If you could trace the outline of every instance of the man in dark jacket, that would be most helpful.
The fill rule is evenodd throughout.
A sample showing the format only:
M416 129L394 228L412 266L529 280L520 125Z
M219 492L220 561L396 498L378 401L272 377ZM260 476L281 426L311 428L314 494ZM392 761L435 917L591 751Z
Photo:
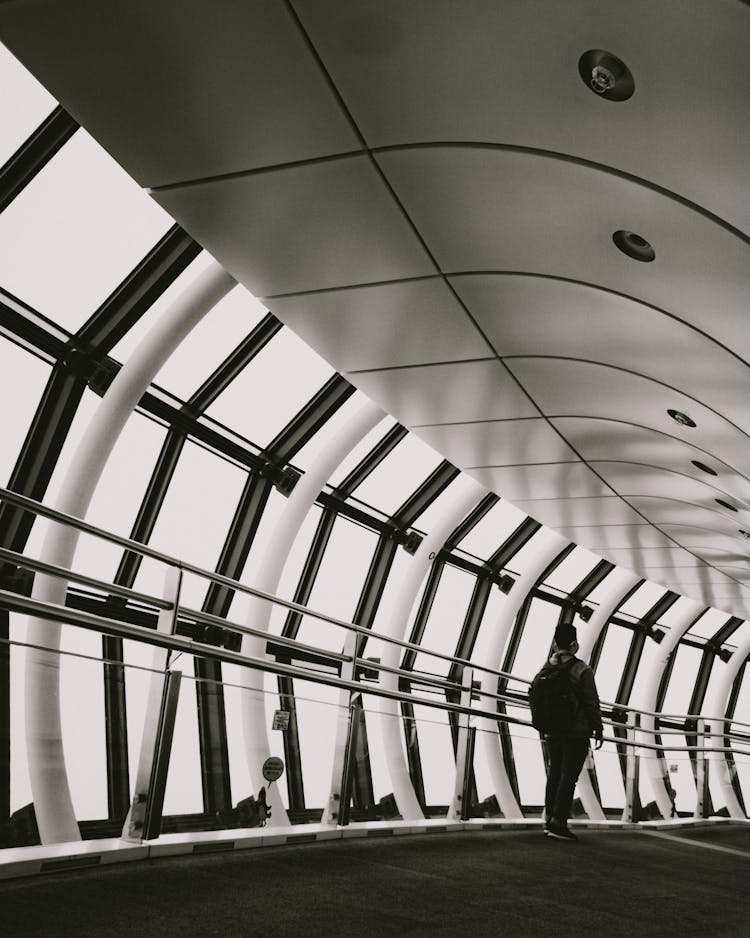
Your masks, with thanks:
M549 660L550 665L567 669L579 703L572 727L564 733L545 734L549 758L549 768L545 799L545 835L559 840L576 841L576 837L569 829L567 824L576 783L589 751L589 739L592 735L596 740L596 749L601 748L603 740L603 729L598 696L592 669L583 661L574 656L578 648L576 629L572 624L559 624L554 635L553 652Z

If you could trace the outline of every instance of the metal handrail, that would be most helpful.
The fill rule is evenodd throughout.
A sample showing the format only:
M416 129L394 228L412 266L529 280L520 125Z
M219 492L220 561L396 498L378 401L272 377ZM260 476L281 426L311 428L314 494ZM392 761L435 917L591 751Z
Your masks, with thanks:
M156 550L142 543L114 534L76 517L49 507L38 501L0 487L0 499L59 523L66 524L137 553L198 576L229 589L247 594L303 615L307 615L341 628L415 652L494 675L509 681L530 685L530 680L471 661L428 649L416 643L398 639L276 596ZM174 604L166 600L78 573L66 568L40 561L6 549L0 549L0 555L17 565L90 586L97 589L134 599L164 609L174 608ZM317 654L339 661L350 661L350 656L300 643L295 639L251 628L198 610L177 605L177 613L196 620ZM750 728L749 723L723 717L700 714L675 715L638 708L631 705L601 700L603 706L660 719L708 720ZM359 659L364 667L385 670L415 680L413 672ZM526 701L499 695L489 695L485 691L483 695L521 707L528 706ZM431 679L423 682L444 687L452 691L460 690L461 684ZM661 730L664 735L673 731Z

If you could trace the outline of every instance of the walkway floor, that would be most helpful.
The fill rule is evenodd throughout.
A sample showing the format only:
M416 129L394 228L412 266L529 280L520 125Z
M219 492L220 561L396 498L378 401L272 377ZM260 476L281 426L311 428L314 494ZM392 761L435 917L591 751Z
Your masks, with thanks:
M210 855L188 856L121 864L0 883L0 933L16 938L172 936L248 936L372 938L446 936L536 938L644 936L750 936L750 901L746 887L750 873L750 828L726 825L654 834L634 831L582 831L578 844L550 841L537 831L453 833L337 841Z

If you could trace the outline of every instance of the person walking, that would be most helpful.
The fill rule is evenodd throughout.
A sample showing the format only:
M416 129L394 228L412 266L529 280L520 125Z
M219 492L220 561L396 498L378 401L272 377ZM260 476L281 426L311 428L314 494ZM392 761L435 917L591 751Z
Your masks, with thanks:
M576 783L589 751L589 740L593 735L598 750L603 744L603 729L599 700L592 669L582 660L575 656L578 646L576 629L572 624L561 623L555 631L552 655L531 684L530 695L533 724L545 738L549 759L548 775L545 796L545 817L544 834L552 838L567 841L576 841L577 837L567 827Z

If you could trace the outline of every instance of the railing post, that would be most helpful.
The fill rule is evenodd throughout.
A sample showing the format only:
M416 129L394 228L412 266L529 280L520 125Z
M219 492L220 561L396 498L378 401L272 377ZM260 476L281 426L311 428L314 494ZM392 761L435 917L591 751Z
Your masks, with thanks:
M134 794L131 806L123 826L122 839L139 842L159 836L162 811L181 677L181 671L168 671L170 650L156 647L153 654L152 666ZM183 570L178 567L168 567L165 575L163 595L170 603L170 607L159 611L157 631L171 635L175 632Z
M470 809L469 800L470 781L476 730L468 713L461 712L458 717L458 733L456 755L456 769L453 799L448 814L448 818L454 820L464 820L468 818ZM462 689L460 697L460 706L467 710L471 708L474 669L466 667L463 672Z
M704 818L708 816L709 791L708 786L708 770L706 746L706 736L711 734L711 727L705 723L704 719L700 718L696 721L696 743L697 747L696 754L696 802L694 817L699 818Z
M348 824L351 780L351 766L356 744L356 721L354 715L354 701L358 693L343 689L339 695L339 711L330 792L321 823L343 825ZM348 631L343 650L348 660L342 661L340 674L342 679L351 682L355 680L355 664L357 633L353 631Z
M626 782L625 789L626 801L622 821L632 823L635 819L635 808L638 796L639 770L639 758L637 746L637 740L640 721L640 714L632 711L629 715L626 732Z

